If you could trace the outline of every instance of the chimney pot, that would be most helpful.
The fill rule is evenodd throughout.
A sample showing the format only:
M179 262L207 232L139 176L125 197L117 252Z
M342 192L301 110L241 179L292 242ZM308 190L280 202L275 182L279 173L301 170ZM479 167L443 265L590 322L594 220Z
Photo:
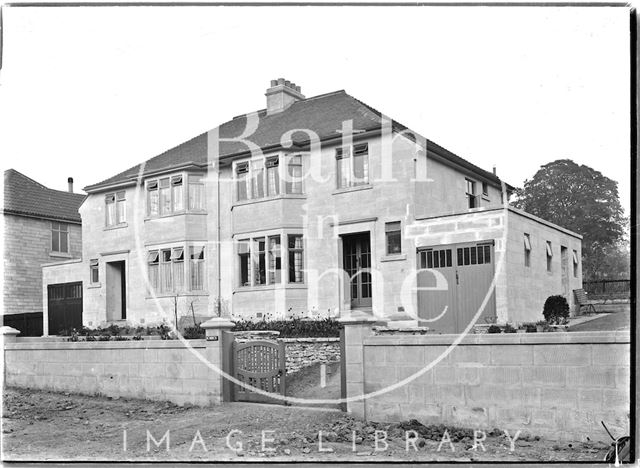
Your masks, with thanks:
M68 192L73 193L73 187L74 179L72 177L68 177Z
M291 83L289 80L285 80L284 83L285 86L290 87Z
M278 78L277 83L279 85L284 85L285 83L285 79L283 78Z
M278 82L277 80L271 80L271 84L270 86L272 87L277 86Z
M493 174L496 175L497 175L496 168L495 164L493 167Z

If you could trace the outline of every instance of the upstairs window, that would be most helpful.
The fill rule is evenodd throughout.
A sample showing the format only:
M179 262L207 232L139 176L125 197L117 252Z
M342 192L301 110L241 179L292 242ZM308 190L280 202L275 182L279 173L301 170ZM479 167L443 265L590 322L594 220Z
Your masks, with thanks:
M280 191L279 163L278 157L271 157L266 159L267 183L266 185L267 189L267 196L271 196L278 195Z
M368 143L357 144L352 147L342 147L336 148L336 165L337 187L344 188L362 185L367 185L369 182L369 164Z
M546 241L546 259L547 271L550 272L552 271L552 262L553 254L552 245L550 241Z
M286 192L288 194L303 194L302 177L302 159L300 155L296 155L290 157L287 164L287 171Z
M466 183L466 195L469 209L475 208L477 207L476 192L476 182L469 179L465 179Z
M68 226L66 223L52 222L51 233L52 231L51 242L51 248L52 252L65 253L69 253L69 235Z
M126 221L126 206L125 191L120 191L118 192L105 195L105 222L106 226L113 226L125 223Z
M202 176L198 174L192 174L186 175L181 174L173 176L147 181L146 185L147 197L147 216L152 217L165 216L184 212L187 204L189 211L200 211L204 209L204 184L202 180Z
M264 162L261 160L251 162L251 167L252 175L251 173L253 191L252 192L252 198L256 199L260 198L264 198L265 194L264 187L265 183L264 176Z
M482 182L482 195L486 197L488 197L489 194L488 189L488 183L486 182Z
M98 259L91 259L89 263L90 271L90 282L91 284L95 284L99 283L99 263Z
M573 275L576 279L578 277L579 265L579 260L577 250L573 250Z
M532 251L530 239L530 235L526 232L524 235L524 263L525 267L530 267L531 249Z
M238 163L236 166L237 195L237 201L243 201L248 199L250 194L250 190L248 185L249 181L249 166L247 162L243 163Z
M386 243L388 255L399 254L401 253L401 222L390 222L385 224Z

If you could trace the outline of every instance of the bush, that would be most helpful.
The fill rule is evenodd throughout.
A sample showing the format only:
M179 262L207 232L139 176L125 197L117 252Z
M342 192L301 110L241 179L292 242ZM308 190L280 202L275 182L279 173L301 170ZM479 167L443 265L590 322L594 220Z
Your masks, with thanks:
M198 325L191 327L187 327L185 328L183 333L182 334L183 338L188 339L204 339L205 337L205 330L199 325Z
M278 331L281 338L312 337L338 337L342 326L337 320L330 318L304 320L300 318L293 318L285 320L262 320L254 322L250 320L241 320L236 323L232 331L252 331L271 330Z
M566 323L569 316L569 306L566 299L560 295L553 295L546 299L543 309L543 314L546 320L550 324L557 324Z
M487 333L492 334L497 334L502 333L502 329L498 326L494 324L488 328Z
M511 324L507 323L504 328L504 333L514 333L518 332L516 330Z

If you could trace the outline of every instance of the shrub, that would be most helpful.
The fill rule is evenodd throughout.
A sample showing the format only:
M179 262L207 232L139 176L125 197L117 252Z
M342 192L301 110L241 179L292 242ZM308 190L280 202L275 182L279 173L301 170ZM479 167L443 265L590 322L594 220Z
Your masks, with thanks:
M535 323L524 323L522 327L526 330L527 333L533 333L537 332L537 328Z
M190 327L186 327L183 332L182 335L185 339L204 339L205 337L205 330L199 325L198 325Z
M494 324L493 324L488 328L487 333L492 334L497 334L502 333L502 329L498 326Z
M330 318L304 320L295 316L294 318L283 320L262 320L254 322L250 320L241 320L236 323L232 331L274 330L279 332L281 338L310 337L338 337L342 326L337 320Z
M504 328L504 333L514 333L518 332L516 330L511 324L507 323Z
M550 324L558 324L565 323L569 316L569 306L566 299L560 295L553 295L546 299L543 309L543 314L546 320Z

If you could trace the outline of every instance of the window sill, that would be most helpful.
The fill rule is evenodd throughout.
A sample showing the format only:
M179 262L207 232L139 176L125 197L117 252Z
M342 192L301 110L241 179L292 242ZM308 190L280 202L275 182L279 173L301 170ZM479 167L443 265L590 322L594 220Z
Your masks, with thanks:
M233 293L253 292L264 291L272 291L285 289L307 289L307 285L304 283L282 283L280 284L267 285L249 286L241 286L234 289Z
M364 185L359 185L337 189L332 192L332 195L336 195L346 193L354 192L356 191L372 189L374 185L368 184L362 184Z
M103 230L106 231L119 229L126 228L128 227L128 223L124 222L126 223L122 223L110 226L105 226Z
M189 215L207 215L207 210L200 210L198 211L182 211L163 215L153 216L147 216L144 218L144 222L161 219L173 218L175 217Z
M253 199L240 201L235 201L231 208L232 211L236 207L254 204L272 201L276 200L295 199L306 199L306 194L285 194L283 195L273 196L269 197L265 197L257 199Z
M380 262L403 261L407 259L407 258L406 254L390 254L380 258Z
M154 296L147 295L144 299L150 300L156 298L160 299L163 298L173 298L177 296L178 298L183 297L203 296L207 296L210 294L206 291L190 291L186 292L183 292L171 294L172 293L159 293Z
M87 289L96 289L101 288L101 283L92 283L87 286Z
M50 257L63 258L70 259L74 257L69 253L64 252L50 251L49 254Z

